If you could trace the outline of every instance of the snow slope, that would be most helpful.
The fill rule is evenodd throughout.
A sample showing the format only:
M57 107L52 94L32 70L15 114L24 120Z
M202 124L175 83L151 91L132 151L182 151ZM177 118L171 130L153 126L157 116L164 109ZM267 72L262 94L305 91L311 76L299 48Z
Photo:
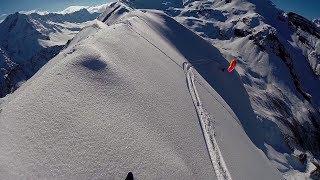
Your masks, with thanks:
M161 9L183 25L204 38L218 48L227 60L237 57L239 61L237 70L250 98L250 103L259 121L255 132L243 126L246 132L258 148L262 149L272 163L282 172L287 179L301 178L306 179L313 178L317 180L320 176L319 150L320 128L320 84L319 80L320 56L320 29L314 23L295 13L285 13L273 5L270 0L180 0L180 2L172 0L158 0L151 5L148 0L126 0L128 5L137 8ZM265 143L256 143L255 138L258 133ZM233 105L224 98L233 109L237 109L237 105ZM242 124L248 122L243 118L239 118Z
M234 0L230 1L220 0L210 1L186 0L181 7L165 8L159 6L151 8L161 9L173 17L179 22L217 47L227 60L237 57L240 61L237 70L250 97L250 102L259 121L257 130L253 131L244 126L245 131L253 141L258 132L261 135L264 143L254 143L263 150L273 164L289 179L297 177L300 172L299 177L308 178L320 173L320 169L318 165L319 154L320 94L319 70L320 56L319 28L315 27L313 23L302 17L293 13L286 14L273 6L269 0ZM232 106L223 95L223 97L235 111L238 105ZM239 118L242 124L246 124L245 118ZM138 4L134 7L145 8Z
M70 42L68 47L55 57L19 89L11 95L10 100L3 105L0 116L0 179L17 179L21 178L42 179L124 179L130 170L136 179L267 179L281 179L279 172L273 168L262 152L248 138L242 126L252 130L258 121L255 117L250 104L249 97L242 84L237 73L228 74L220 70L228 63L216 48L166 15L158 11L145 11L133 10L121 4L114 4L112 8L125 9L126 14L119 15L116 10L105 13L100 17L111 26L99 22L83 30ZM254 143L262 143L261 138L257 136ZM236 89L239 96L235 96L231 88ZM247 124L239 124L242 118ZM107 21L110 17L114 22ZM187 62L188 68L183 68Z

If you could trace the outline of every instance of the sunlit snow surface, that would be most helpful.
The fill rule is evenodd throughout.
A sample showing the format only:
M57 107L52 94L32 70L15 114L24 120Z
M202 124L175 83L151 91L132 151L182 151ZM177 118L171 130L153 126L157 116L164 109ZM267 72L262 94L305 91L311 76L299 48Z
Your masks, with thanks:
M205 131L215 128L216 134L211 134L220 150L219 156L224 162L232 179L281 179L280 173L271 165L264 155L251 141L243 130L243 126L252 130L251 125L240 125L240 117L253 122L257 122L250 105L249 99L237 73L228 74L220 69L228 63L216 48L169 17L158 11L132 11L124 6L128 10L126 14L117 18L117 11L113 11L113 22L109 21L110 26L99 22L83 30L70 42L69 46L47 64L34 76L15 92L3 106L0 118L0 155L0 175L2 179L18 178L63 179L124 179L130 170L136 179L225 179L216 175L208 152L216 149L208 148L204 136ZM199 120L199 115L193 100L190 87L187 82L188 75L182 65L187 62L195 68L192 88L197 87L198 97L212 124L207 129L202 129ZM237 90L240 96L236 96L231 92L231 87ZM232 109L241 102L242 106ZM258 136L255 142L262 142ZM107 13L100 18L105 19Z
M309 20L304 20L293 14L286 14L282 11L277 9L268 0L235 0L229 1L221 0L209 1L185 0L182 6L178 5L168 8L155 3L151 8L162 9L182 24L207 40L217 47L227 60L237 57L240 61L237 70L250 97L250 101L261 127L260 133L264 140L265 145L254 143L263 150L271 161L288 179L296 178L310 178L310 173L316 169L314 164L319 164L317 158L319 154L320 120L320 84L319 80L320 70L320 50L319 31ZM131 0L134 7L143 8L146 1L140 0L138 4ZM251 140L255 137L257 133L251 133L245 129ZM244 125L248 120L239 118ZM160 0L156 2L171 2Z
M315 171L318 159L314 158L319 151L319 103L320 43L313 25L307 24L309 29L303 26L297 27L301 20L294 16L286 15L272 6L270 2L262 0L202 1L191 0L181 1L159 1L152 3L142 0L132 1L124 0L129 6L113 4L100 16L99 20L86 23L76 22L79 17L70 22L45 21L46 25L38 20L33 22L36 31L26 31L29 33L42 32L33 36L40 46L47 47L64 44L69 39L76 35L64 50L15 93L1 100L1 140L6 145L1 149L4 153L0 170L3 177L15 177L19 174L25 177L84 178L106 177L123 179L130 170L137 178L148 179L176 177L190 179L210 177L220 179L277 179L277 173L269 164L264 154L276 168L281 171L286 179L308 179ZM211 43L214 47L178 24L160 12L146 10L137 11L133 8L149 8L163 10L183 25ZM221 71L232 57L237 57L239 62L235 74L227 74ZM188 85L188 74L183 67L183 63L190 63L194 76L192 86ZM4 48L0 48L0 54L8 67L15 67ZM196 90L201 103L195 103L190 87ZM207 132L212 143L205 138ZM169 172L165 165L175 170ZM196 155L189 157L196 150ZM135 153L140 151L141 157ZM19 158L11 159L12 155ZM150 168L157 167L157 171ZM62 146L53 146L57 143ZM158 149L153 151L154 146Z

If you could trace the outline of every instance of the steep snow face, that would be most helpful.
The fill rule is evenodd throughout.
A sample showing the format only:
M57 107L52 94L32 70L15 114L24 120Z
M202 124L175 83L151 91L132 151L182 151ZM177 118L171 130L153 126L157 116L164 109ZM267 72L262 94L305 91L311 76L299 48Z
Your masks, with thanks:
M305 162L309 160L317 164L313 156L319 157L320 121L320 88L319 71L320 63L319 49L320 45L319 36L319 29L311 22L300 16L293 13L286 14L277 8L268 0L234 0L230 1L222 0L209 1L192 0L184 1L182 8L166 8L162 10L172 16L179 22L210 42L220 50L226 59L239 58L239 64L237 70L250 96L251 104L262 128L258 133L262 135L266 146L256 145L263 150L271 161L290 179L293 174L306 172L302 176L309 176L314 167ZM256 136L245 129L252 140ZM248 120L239 118L242 124L246 124ZM304 155L308 151L313 153L309 156ZM310 175L316 176L318 169Z
M253 144L240 126L238 117L248 120L246 127L251 130L259 124L251 108L249 98L237 73L229 74L221 70L228 64L220 52L209 43L166 15L158 11L147 11L131 10L125 6L117 3L112 8L126 8L125 15L121 16L113 9L104 14L104 19L110 26L99 22L83 30L70 42L69 46L47 64L34 76L11 96L10 101L3 105L0 117L0 179L38 178L45 179L124 179L130 170L136 179L246 179L250 180L261 179L282 179L278 171L270 165L267 159ZM255 143L263 143L260 137L256 136ZM238 97L230 89L238 91ZM112 24L107 18L115 20Z
M91 24L94 19L100 14L96 13L92 14L83 8L82 10L69 14L56 14L52 13L41 15L34 13L28 15L17 13L10 15L0 24L0 58L1 62L0 66L1 70L0 81L0 98L16 90L22 83L28 79L49 60L54 57L71 38L84 27Z

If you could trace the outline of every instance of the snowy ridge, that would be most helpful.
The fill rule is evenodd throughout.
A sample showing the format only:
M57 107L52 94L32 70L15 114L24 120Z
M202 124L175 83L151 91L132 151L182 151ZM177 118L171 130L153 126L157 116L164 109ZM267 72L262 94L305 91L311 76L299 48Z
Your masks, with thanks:
M114 21L114 22L127 24L132 30L154 47L167 57L176 65L180 67L181 66L177 58L172 58L169 52L172 50L167 49L165 50L159 46L159 42L155 42L153 37L150 38L148 32L141 31L141 26L149 28L156 32L160 33L160 36L170 41L175 42L175 46L179 46L172 49L178 48L178 49L187 47L180 47L180 41L187 41L194 42L195 40L180 39L181 36L189 37L191 35L184 30L179 28L174 25L170 25L171 32L169 29L168 31L169 33L179 32L179 38L176 38L176 35L167 34L167 32L162 32L162 27L164 31L168 30L165 28L169 25L159 25L150 19L157 19L155 16L147 12L142 13L138 11L132 11L134 12L127 13L126 16L120 16L116 13L112 15L109 15L110 19L115 19L112 16L120 17L121 21L119 20ZM199 53L197 55L185 53L191 51L182 50L189 59L188 59L192 64L196 66L198 71L202 71L201 74L207 78L211 78L211 82L213 77L218 77L222 75L206 75L206 69L202 66L206 67L210 64L218 68L216 71L221 71L221 66L224 66L224 62L218 60L222 57L215 55L218 62L211 60L200 60L202 59L206 59L207 52ZM237 123L240 121L236 118L234 118L234 114L228 107L225 103L220 103L225 99L218 98L210 93L214 99L214 103L219 103L219 107L223 108L230 116L228 117ZM244 110L246 106L243 106L243 110L238 111L240 117L249 119L253 120L254 118L248 116L248 114L244 111L248 111L250 109ZM238 177L242 176L251 179L252 177L249 178L248 173L247 175L244 170L240 175L234 172ZM251 127L245 127L250 129L253 131L257 131L258 127L255 125L253 125L254 129ZM203 49L209 48L202 44L197 46ZM165 22L171 24L171 19L165 18ZM252 174L254 177L259 171L261 176L261 170L256 169L256 173ZM143 25L139 23L141 25L135 25L139 22L143 22ZM161 12L154 11L155 14L159 14ZM217 52L212 49L208 52ZM239 102L236 98L231 101L235 101ZM172 27L178 28L172 31ZM234 85L238 83L232 82L230 83ZM158 19L159 22L163 21L162 19ZM189 45L182 45L182 46L187 46L189 49ZM212 69L209 71L214 72L215 70ZM222 91L230 91L226 89ZM225 98L231 94L227 95L223 98ZM234 107L239 105L236 103ZM224 150L226 154L228 150ZM218 85L222 82L217 82ZM245 102L244 100L240 100L240 101ZM132 19L129 22L128 19ZM216 114L215 112L211 114ZM234 153L233 151L229 153ZM248 157L247 157L249 159L253 159ZM224 172L220 174L225 174ZM162 35L166 34L166 36ZM241 90L238 92L242 92ZM204 93L208 93L208 91ZM193 48L194 46L190 47ZM185 33L187 34L183 35ZM209 67L212 68L212 66Z
M185 71L186 75L187 82L188 88L192 97L199 119L203 133L211 159L218 180L232 180L232 179L227 167L215 138L214 127L211 127L209 120L209 115L202 106L201 101L196 88L195 83L194 75L192 71L193 71L192 65L188 63L184 63L183 67Z
M4 156L0 158L0 178L9 179L20 173L28 177L61 178L123 178L129 170L134 172L134 176L143 179L165 178L204 179L281 179L278 172L270 165L269 160L287 179L320 177L319 152L320 97L319 93L320 53L319 28L314 23L294 13L285 14L266 0L203 1L199 0L158 0L154 2L146 0L123 0L126 4L112 2L96 21L90 21L100 14L92 14L87 7L71 7L68 12L80 8L76 13L14 14L0 25L0 32L7 35L0 37L0 58L1 64L0 95L4 96L22 86L1 105L0 118L0 143L6 145L0 149ZM235 73L227 74L221 71L234 56L240 60ZM157 10L138 10L134 8L148 8ZM56 142L61 143L62 147L55 147ZM40 68L39 72L23 85ZM19 154L20 159L12 159ZM35 162L31 166L25 162ZM124 139L130 139L129 145ZM168 166L175 172L169 171ZM50 62L42 68L51 58Z
M116 13L109 16L115 23L98 23L81 31L64 49L20 88L11 95L9 102L3 105L0 117L0 143L5 145L0 147L0 179L39 178L44 179L124 179L130 170L135 179L224 179L230 177L237 179L260 180L281 179L279 172L271 166L265 157L251 141L233 115L243 119L248 119L248 125L256 121L251 110L247 108L248 99L236 73L227 76L221 70L221 66L226 66L227 62L216 48L162 12L133 10L122 16ZM216 151L218 171L216 175L205 141L194 102L186 83L186 73L181 65L186 61L194 66L194 73L199 73L193 82L203 84L207 89L197 85L197 90L201 103L216 121L215 141L221 152ZM241 96L234 98L230 87L236 88ZM197 64L197 60L217 61L209 64ZM235 108L239 102L243 103L241 107ZM211 124L214 119L207 119ZM225 113L230 111L234 114ZM252 129L244 124L246 128Z

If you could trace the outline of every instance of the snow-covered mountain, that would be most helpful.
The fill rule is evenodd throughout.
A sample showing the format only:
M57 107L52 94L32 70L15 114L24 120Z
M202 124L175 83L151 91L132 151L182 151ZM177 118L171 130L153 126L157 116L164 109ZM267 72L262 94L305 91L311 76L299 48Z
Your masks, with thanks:
M82 9L84 20L55 14L60 17L15 14L22 18L11 18L13 23L6 23L4 32L10 32L14 24L19 24L19 28L0 38L7 39L20 29L25 31L15 41L30 44L22 51L11 45L11 53L5 49L12 41L0 40L8 44L0 49L4 69L13 69L16 80L9 82L20 82L30 78L25 75L31 68L15 68L22 57L32 56L39 68L54 56L41 70L1 104L0 119L0 144L0 176L2 180L22 177L50 179L90 179L94 178L123 179L131 170L136 179L282 179L275 166L286 179L318 179L320 175L319 155L320 151L320 31L316 24L294 13L284 13L267 0L121 0L122 3L112 3L98 19L78 33L84 27L83 22L92 18ZM230 74L222 71L234 56L239 60L236 72ZM50 51L31 56L38 50ZM69 22L59 21L65 17ZM63 49L63 45L74 36ZM11 76L4 73L4 79Z
M284 12L275 8L268 0L255 0L243 1L233 0L231 1L189 1L181 8L168 11L181 23L209 41L220 50L227 60L234 56L241 60L237 69L250 97L252 106L264 130L260 133L265 135L265 147L260 147L277 167L282 172L290 179L291 175L295 177L295 172L302 173L306 172L306 176L309 176L310 166L303 157L310 152L319 159L320 119L320 83L319 79L320 71L320 52L319 46L320 30L305 18L293 13L284 14ZM315 161L316 166L317 162L311 155L311 161ZM312 172L313 176L320 172Z
M207 40L217 47L224 57L229 60L236 56L240 61L237 70L243 82L250 97L251 104L260 123L261 129L260 133L264 136L264 145L256 144L268 157L279 170L289 179L293 177L318 177L320 170L318 163L320 142L320 80L320 30L310 21L294 13L286 13L276 8L269 0L234 0L230 1L224 0L207 1L201 0L185 0L180 4L176 2L174 7L163 7L158 4L167 4L168 0L160 0L149 8L162 9L182 24ZM129 1L129 5L136 8L146 8L147 1ZM259 133L243 127L252 140ZM249 123L246 119L240 118L243 125ZM233 109L237 109L238 103Z
M16 13L8 16L0 25L0 66L1 70L0 79L0 97L3 97L17 89L23 82L27 80L60 51L67 42L69 40L84 27L93 23L92 21L100 14L98 13L90 13L85 8L69 14L63 14L51 13L40 15L36 13L24 14Z
M229 74L220 69L228 64L218 50L208 42L160 11L142 11L132 9L122 4L115 3L100 18L103 22L99 21L79 32L64 50L47 63L40 71L15 92L11 96L2 106L0 117L0 179L125 179L128 173L132 172L134 179L242 179L253 180L258 179L272 180L282 179L281 175L269 162L261 151L254 146L240 124L240 117L250 121L246 127L253 130L258 122L251 108L248 95L237 73ZM255 142L263 143L261 137L256 135ZM237 109L233 109L235 104L242 103ZM233 89L237 89L238 95L234 94Z

